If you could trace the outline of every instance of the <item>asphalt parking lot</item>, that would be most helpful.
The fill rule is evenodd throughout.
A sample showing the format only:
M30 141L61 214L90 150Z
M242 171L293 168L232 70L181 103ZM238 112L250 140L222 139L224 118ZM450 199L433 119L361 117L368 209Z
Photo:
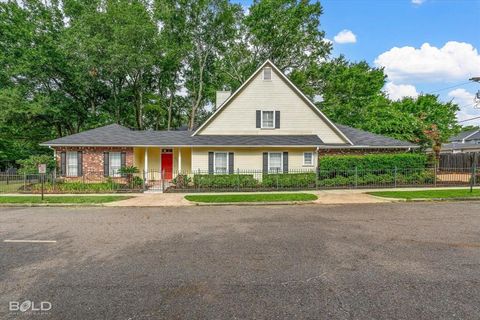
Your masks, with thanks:
M0 319L105 319L480 319L480 202L461 202L456 203L397 203L321 206L316 205L248 207L116 208L0 208ZM50 311L10 311L11 301L20 302L31 300L36 307L41 302L51 303ZM11 240L44 240L52 242L7 242Z

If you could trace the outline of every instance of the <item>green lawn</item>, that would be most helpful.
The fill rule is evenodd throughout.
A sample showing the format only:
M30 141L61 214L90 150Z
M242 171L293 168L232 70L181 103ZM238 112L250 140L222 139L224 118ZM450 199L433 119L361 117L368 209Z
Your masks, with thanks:
M21 189L23 189L24 185L23 182L11 182L7 184L5 181L1 181L0 184L0 192L6 192L4 193L11 192L16 192Z
M309 201L316 200L317 196L313 194L305 193L267 193L263 194L226 194L204 195L189 195L185 196L185 199L196 202L213 203L243 202L269 202L292 201Z
M45 196L43 202L41 199L41 195L37 195L33 196L0 196L0 204L37 204L44 203L67 204L92 204L105 203L115 201L124 200L132 197L127 196L65 196Z
M469 189L446 189L442 190L432 190L410 191L391 191L371 192L367 193L376 196L392 198L408 199L435 199L446 198L450 199L461 198L480 198L480 189L475 189L471 193Z

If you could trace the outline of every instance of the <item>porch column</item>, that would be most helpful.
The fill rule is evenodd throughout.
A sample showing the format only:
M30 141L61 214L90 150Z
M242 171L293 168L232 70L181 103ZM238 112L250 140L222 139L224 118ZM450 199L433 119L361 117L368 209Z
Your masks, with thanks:
M148 149L149 148L145 147L144 158L144 171L147 172L148 172Z
M181 148L179 148L178 151L178 173L181 173L182 168L181 167Z

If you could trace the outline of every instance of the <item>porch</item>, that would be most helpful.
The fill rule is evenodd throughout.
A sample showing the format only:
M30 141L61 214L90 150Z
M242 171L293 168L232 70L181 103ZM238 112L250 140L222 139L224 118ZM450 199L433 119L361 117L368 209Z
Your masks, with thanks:
M137 167L140 172L138 176L144 179L146 187L151 190L162 190L170 185L171 180L175 178L175 173L183 172L187 173L191 171L191 147L178 147L160 146L158 147L133 147L133 166Z

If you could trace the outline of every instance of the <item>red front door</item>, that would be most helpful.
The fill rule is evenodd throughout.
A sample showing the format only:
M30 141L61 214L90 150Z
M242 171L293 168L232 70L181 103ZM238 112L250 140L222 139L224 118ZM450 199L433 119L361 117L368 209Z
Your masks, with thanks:
M173 162L173 154L171 153L162 153L161 156L161 160L162 170L164 175L164 179L170 180L171 178L172 180Z

